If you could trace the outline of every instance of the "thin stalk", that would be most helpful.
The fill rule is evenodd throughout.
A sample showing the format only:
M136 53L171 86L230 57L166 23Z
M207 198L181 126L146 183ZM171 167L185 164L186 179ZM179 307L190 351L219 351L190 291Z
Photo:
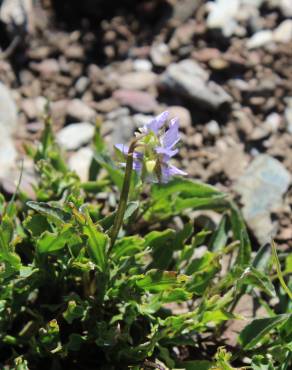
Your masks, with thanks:
M111 241L110 242L109 252L113 247L123 222L124 215L126 210L131 181L131 178L133 166L133 155L135 147L137 142L137 138L132 141L127 156L126 166L124 179L121 193L120 198L119 204L115 218L112 230L110 237Z

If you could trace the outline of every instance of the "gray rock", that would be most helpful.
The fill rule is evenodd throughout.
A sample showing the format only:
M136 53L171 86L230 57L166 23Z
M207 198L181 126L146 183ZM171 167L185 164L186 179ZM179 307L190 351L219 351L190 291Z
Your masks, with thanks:
M271 221L270 213L280 208L282 204L282 197L287 190L291 180L291 175L279 161L266 154L262 154L257 156L249 166L244 174L239 180L236 185L236 189L242 197L242 201L244 205L243 210L243 215L249 226L253 231L256 237L261 244L268 242L275 234L277 227Z
M170 115L171 118L176 117L178 118L180 123L180 127L186 129L192 126L192 119L189 110L181 106L171 106L166 109L169 111Z
M206 126L208 133L212 136L218 136L220 133L220 127L217 121L213 120L212 120L206 124Z
M185 22L187 19L193 15L195 11L201 3L200 0L181 0L179 1L175 1L173 7L173 19L178 22L181 23Z
M192 100L196 103L211 109L216 110L226 103L231 103L232 99L231 96L226 93L225 90L213 81L208 81L208 73L196 62L190 59L186 59L178 63L169 65L167 69L163 74L161 79L161 83L177 94L179 94Z
M80 123L71 124L61 129L57 134L57 142L64 148L68 150L75 150L85 144L89 143L93 139L94 135L95 129L93 125L87 122L82 122Z
M9 177L10 172L15 168L16 164L17 156L17 152L15 148L14 142L12 140L9 136L0 136L0 180L1 182L8 177ZM0 129L1 127L1 122L0 124Z

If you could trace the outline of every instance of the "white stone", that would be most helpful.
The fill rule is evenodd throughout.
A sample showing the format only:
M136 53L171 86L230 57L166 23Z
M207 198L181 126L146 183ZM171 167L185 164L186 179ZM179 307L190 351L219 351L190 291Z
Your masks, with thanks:
M163 43L154 43L151 48L150 55L154 65L163 67L168 65L171 61L171 55L167 44Z
M0 138L0 179L1 181L5 179L9 175L10 171L14 169L15 167L17 156L17 152L15 148L14 144L11 138L2 136Z
M77 149L83 145L89 143L93 139L94 135L95 129L93 125L87 122L71 124L67 126L60 130L57 134L57 142L64 148L68 150L73 150Z
M0 82L0 134L1 136L5 135L6 136L10 135L16 130L17 126L17 108L10 91L5 85Z
M237 22L236 22L235 18L239 10L240 4L240 0L218 0L214 3L208 3L210 11L207 18L207 24L208 28L214 29L218 28L221 29L224 36L228 37L232 35L235 30L237 26Z
M209 134L213 136L218 136L220 133L220 127L217 121L213 120L212 120L206 124L206 127Z
M289 19L285 20L274 30L273 35L273 40L277 42L287 43L291 41L292 41L292 19Z
M145 59L137 59L133 61L133 67L135 71L143 71L143 72L147 71L151 71L152 69L152 64L149 60Z
M264 30L257 32L247 41L247 45L246 43L248 49L253 49L262 47L269 43L273 41L273 32L269 30Z
M31 22L33 6L32 8L32 0L4 0L0 8L0 19L3 23L12 25L14 24L18 26L23 25L27 25L30 27L32 26Z
M281 9L283 13L286 17L291 17L292 15L292 1L290 0L279 0L281 1L280 6Z
M80 179L84 182L88 180L89 174L89 170L91 162L93 157L93 153L92 149L88 147L84 147L79 150L71 156L68 162L69 166L70 169L76 172Z

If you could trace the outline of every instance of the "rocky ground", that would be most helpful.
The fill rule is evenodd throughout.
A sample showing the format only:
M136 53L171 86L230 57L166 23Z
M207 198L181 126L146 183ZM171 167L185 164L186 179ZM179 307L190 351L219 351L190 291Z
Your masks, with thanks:
M0 10L0 177L2 191L9 193L14 192L23 151L23 143L36 141L43 127L42 117L46 103L49 98L58 141L67 153L70 166L77 171L82 179L86 179L92 153L89 143L93 135L96 116L102 120L102 132L110 144L125 143L131 138L134 130L153 116L166 109L180 118L183 144L177 161L188 173L190 178L198 179L217 186L233 194L242 206L244 216L254 237L255 245L263 244L273 235L282 248L292 247L291 209L292 131L292 0L224 0L210 1L190 0L106 1L102 0L70 1L36 1L33 6L31 0L3 0ZM23 188L30 193L35 175L30 160L24 159Z

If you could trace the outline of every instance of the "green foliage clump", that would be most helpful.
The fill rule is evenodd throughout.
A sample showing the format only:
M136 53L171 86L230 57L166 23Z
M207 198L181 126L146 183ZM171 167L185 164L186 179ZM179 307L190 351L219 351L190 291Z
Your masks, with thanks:
M38 149L26 148L34 160L40 179L35 189L36 199L32 201L23 193L8 203L0 196L0 368L22 370L29 369L159 369L233 369L232 365L242 366L244 358L249 358L252 369L287 369L291 363L292 341L292 327L291 304L281 289L280 301L283 314L278 314L268 307L265 298L275 296L275 289L267 275L271 267L270 248L263 247L253 259L250 241L240 213L232 201L216 188L189 180L176 178L166 184L155 184L141 195L141 185L136 177L132 175L129 200L123 221L124 225L115 243L109 243L116 214L117 195L123 184L123 172L115 166L106 151L97 126L94 144L95 154L90 170L90 181L83 183L67 167L52 134L49 120ZM270 316L250 322L239 335L237 347L225 351L222 334L228 321L243 319L232 311L242 294L250 294L267 307ZM193 219L192 210L206 210L217 211L222 216L218 226L198 225ZM222 273L222 259L229 260L228 270ZM290 256L286 268L291 269Z

